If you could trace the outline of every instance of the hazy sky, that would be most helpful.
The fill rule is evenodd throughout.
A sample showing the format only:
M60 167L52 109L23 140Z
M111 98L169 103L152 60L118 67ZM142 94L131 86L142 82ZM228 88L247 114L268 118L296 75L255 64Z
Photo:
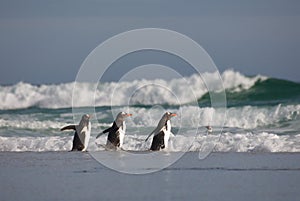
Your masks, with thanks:
M119 33L133 29L151 27L170 29L185 34L200 44L212 57L220 71L231 68L248 75L261 74L300 82L300 1L283 0L217 1L203 1L119 0L53 0L49 1L37 0L0 0L0 70L0 84L11 84L21 81L38 84L45 83L57 83L74 81L78 70L86 56L103 41ZM124 60L122 65L129 66L136 62L140 65L144 65L148 63L153 63L151 59L163 65L170 65L175 68L180 68L180 62L172 61L168 63L168 57L144 54L146 55ZM113 72L107 74L107 81L116 79ZM191 71L185 71L187 76Z

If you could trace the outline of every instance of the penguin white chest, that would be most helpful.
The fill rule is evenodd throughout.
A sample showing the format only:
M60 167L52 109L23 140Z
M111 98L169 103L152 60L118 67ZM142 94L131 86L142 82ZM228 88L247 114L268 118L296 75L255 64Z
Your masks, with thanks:
M79 137L81 141L84 146L84 149L81 151L86 151L88 146L90 137L91 129L91 124L89 121L88 126L84 126L78 135L79 135Z
M166 123L166 125L163 130L164 134L164 143L166 149L168 147L168 143L171 132L171 124L169 119Z
M122 147L124 140L126 129L126 125L124 121L122 125L119 129L118 132L119 132L120 146L121 147Z

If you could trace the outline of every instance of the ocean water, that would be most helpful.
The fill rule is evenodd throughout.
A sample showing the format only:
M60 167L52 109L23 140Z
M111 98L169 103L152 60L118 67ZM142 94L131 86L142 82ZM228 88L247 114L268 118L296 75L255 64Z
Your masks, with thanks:
M300 84L285 80L277 79L259 75L249 77L232 70L227 70L221 74L226 92L227 101L226 118L224 118L223 110L211 107L210 97L204 83L199 75L169 80L136 80L129 82L124 81L120 83L100 83L95 92L90 83L76 83L82 92L76 96L76 104L72 106L72 93L75 82L49 85L34 85L22 82L9 86L0 86L0 151L14 152L25 151L41 152L50 151L61 151L70 150L72 145L73 131L60 132L60 127L79 121L74 116L93 111L92 126L92 134L88 150L93 151L102 150L106 140L105 134L96 140L95 136L103 130L110 126L116 113L120 111L126 111L132 113L132 117L127 119L127 131L124 146L126 150L140 151L147 150L151 144L143 142L145 138L154 128L165 111L177 112L178 117L172 119L172 131L174 135L170 140L168 152L193 152L201 150L204 144L209 143L214 145L213 152L300 152ZM205 126L210 125L214 128L212 133L207 133ZM169 91L155 87L159 85L162 86L167 85ZM90 98L94 98L95 107L90 105ZM186 90L185 83L191 88L193 93ZM217 86L211 93L219 93ZM212 77L210 85L214 82L213 75L207 75ZM174 94L180 98L180 105ZM115 94L112 102L110 94ZM140 89L134 93L134 89Z

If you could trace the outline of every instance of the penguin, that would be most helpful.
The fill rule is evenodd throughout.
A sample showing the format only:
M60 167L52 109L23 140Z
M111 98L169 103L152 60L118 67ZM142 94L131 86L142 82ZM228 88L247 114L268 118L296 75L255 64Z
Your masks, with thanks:
M90 117L90 115L86 114L84 115L83 115L79 125L69 125L62 128L61 127L61 131L68 130L75 130L74 136L73 139L73 145L71 151L86 151L88 146L89 141L91 132L91 122L89 121Z
M146 139L145 141L147 141L152 134L154 135L151 146L150 150L154 151L158 151L161 149L167 148L168 146L168 141L171 134L171 124L170 119L175 116L177 116L177 114L169 112L166 112L162 117L157 126L149 135Z
M207 129L207 134L211 134L213 131L211 126L209 125L204 127Z
M125 118L126 118L133 115L124 112L120 112L117 116L111 127L105 130L96 137L96 139L98 138L102 135L106 133L108 133L107 144L106 142L106 147L110 149L117 149L118 147L121 148L123 144L126 130Z

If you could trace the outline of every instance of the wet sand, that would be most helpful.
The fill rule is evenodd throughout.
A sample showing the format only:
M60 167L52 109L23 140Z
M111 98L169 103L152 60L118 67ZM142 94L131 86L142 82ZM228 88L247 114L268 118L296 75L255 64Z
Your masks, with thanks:
M197 152L186 153L181 159L169 167L157 172L143 175L132 175L120 173L103 166L87 153L75 152L0 152L0 200L4 201L61 200L131 200L211 200L234 201L241 200L245 201L264 200L298 200L300 196L300 153L214 153L203 160L199 160Z

